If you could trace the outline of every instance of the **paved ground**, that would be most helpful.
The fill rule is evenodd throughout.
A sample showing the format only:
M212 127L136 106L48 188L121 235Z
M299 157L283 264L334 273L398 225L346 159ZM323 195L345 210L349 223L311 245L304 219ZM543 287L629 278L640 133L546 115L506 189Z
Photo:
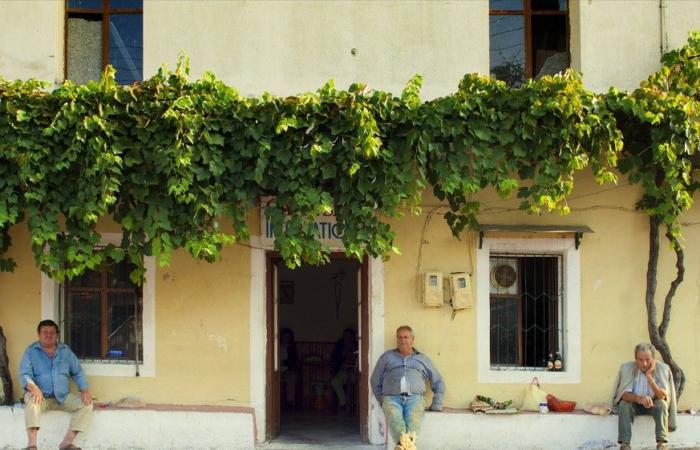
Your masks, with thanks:
M361 442L360 438L359 423L356 417L349 417L343 414L313 413L306 413L298 412L290 414L284 414L281 418L281 427L279 437L273 441L256 446L256 449L265 450L313 450L317 449L377 450L383 449L384 445L376 446Z

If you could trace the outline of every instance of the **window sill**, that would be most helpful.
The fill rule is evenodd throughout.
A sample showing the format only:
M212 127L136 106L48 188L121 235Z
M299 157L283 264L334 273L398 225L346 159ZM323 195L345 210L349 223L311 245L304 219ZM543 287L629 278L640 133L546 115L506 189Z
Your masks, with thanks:
M140 363L138 369L138 376L137 374L135 361L121 361L99 360L81 360L81 364L84 371L88 376L104 376L127 377L143 376L150 377L155 376L154 371Z
M503 369L490 368L485 371L480 371L478 379L478 383L516 383L514 384L529 383L536 376L541 384L545 384L549 383L556 384L576 384L580 383L580 374L567 371L556 372L552 371L541 370L534 368L509 368Z

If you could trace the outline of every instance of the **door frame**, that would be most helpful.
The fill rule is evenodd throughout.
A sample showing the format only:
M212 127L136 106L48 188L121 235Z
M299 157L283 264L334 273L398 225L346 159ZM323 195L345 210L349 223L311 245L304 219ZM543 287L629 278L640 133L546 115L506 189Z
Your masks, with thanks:
M274 265L282 261L280 253L272 251L267 251L264 258L265 270L265 334L266 338L265 349L265 419L264 436L266 440L271 440L277 437L279 430L280 410L279 387L280 379L279 370L275 368L275 360L276 326L279 318L275 316L275 301L274 297L276 290L274 285L276 281ZM358 399L359 432L362 442L369 442L369 419L370 401L369 382L370 372L369 357L371 336L370 335L370 291L369 260L366 256L359 267L359 317L358 342L360 351L358 367L360 371ZM331 260L351 260L342 252L334 252L330 254Z

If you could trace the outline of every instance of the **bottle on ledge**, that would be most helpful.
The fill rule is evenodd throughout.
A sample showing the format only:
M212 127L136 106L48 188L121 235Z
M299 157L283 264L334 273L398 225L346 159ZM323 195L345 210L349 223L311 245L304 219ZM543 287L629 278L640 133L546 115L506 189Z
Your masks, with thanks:
M546 361L546 369L547 371L551 371L554 370L554 358L552 353L549 353L547 358Z
M555 353L553 365L555 371L559 371L563 370L563 360L560 352L559 351L555 352Z

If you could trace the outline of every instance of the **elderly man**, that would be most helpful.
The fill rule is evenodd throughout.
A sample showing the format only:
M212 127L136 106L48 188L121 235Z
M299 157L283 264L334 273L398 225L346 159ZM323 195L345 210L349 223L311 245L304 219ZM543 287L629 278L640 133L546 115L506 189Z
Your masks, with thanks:
M59 327L53 320L43 320L37 326L38 340L27 347L20 364L20 381L25 393L25 419L28 438L28 450L36 450L37 433L40 427L40 418L43 411L49 409L57 409L69 412L72 416L68 430L63 440L59 445L60 450L80 450L72 444L77 434L86 431L89 423L93 406L86 377L76 356L65 344L58 343ZM70 393L70 378L76 382L81 395Z
M655 355L655 349L650 343L639 343L634 350L635 360L621 365L614 386L612 403L613 411L619 415L618 422L618 440L621 450L629 450L631 439L631 427L636 415L650 415L654 417L657 449L663 450L668 448L667 439L668 430L674 431L676 427L676 402L674 381L669 366L654 359Z
M432 403L429 409L433 411L440 411L445 390L445 386L441 376L429 358L413 347L414 336L411 327L403 325L396 330L397 348L386 351L379 359L371 377L371 387L374 395L381 404L387 419L391 434L395 442L399 444L401 435L418 432L424 414L425 406L424 394L426 390L426 380L430 382L434 394Z

